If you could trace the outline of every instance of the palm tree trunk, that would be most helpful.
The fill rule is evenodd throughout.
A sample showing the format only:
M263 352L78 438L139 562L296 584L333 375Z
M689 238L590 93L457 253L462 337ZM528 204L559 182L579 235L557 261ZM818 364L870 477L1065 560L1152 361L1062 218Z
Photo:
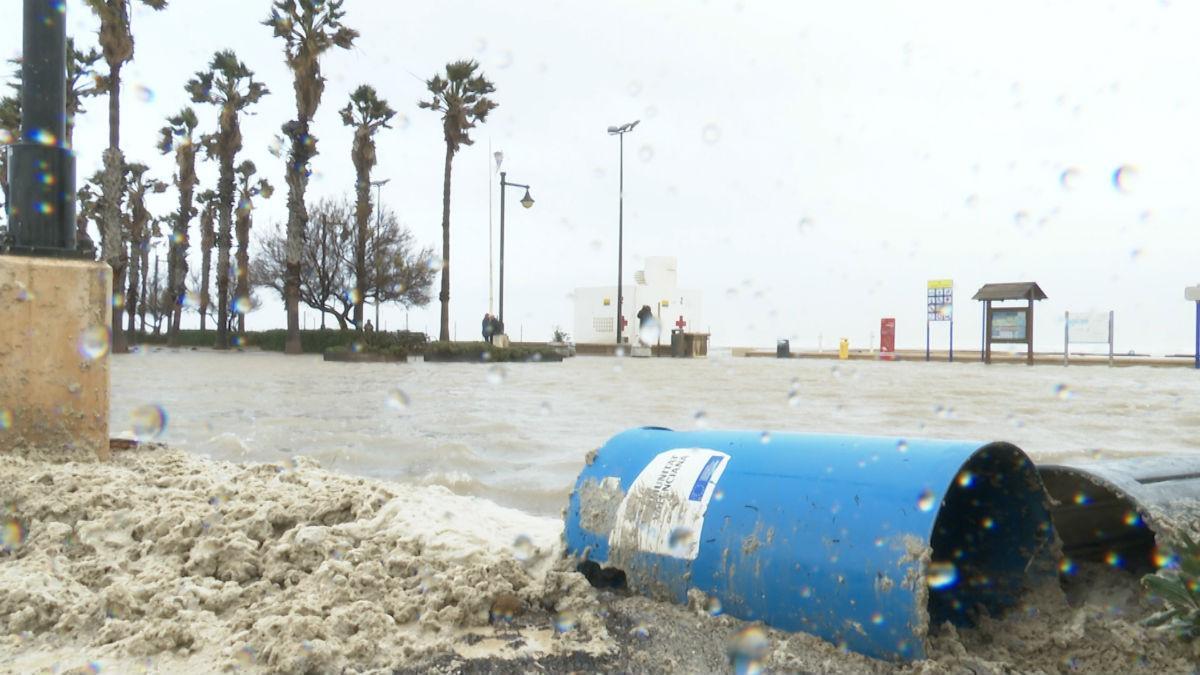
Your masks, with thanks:
M357 178L357 202L356 206L357 236L355 244L355 268L357 296L354 305L354 322L357 330L363 330L364 304L367 288L366 245L371 210L370 195L370 176L369 171L359 170Z
M238 247L236 257L236 280L235 301L240 302L244 299L248 309L249 301L248 275L249 271L248 246L249 232L251 228L251 219L249 213L242 214L239 208L239 213L237 225L237 233ZM245 314L239 310L237 319L238 335L245 334Z
M208 308L209 304L209 297L211 262L211 247L204 247L202 251L202 263L200 297L200 331L206 330Z
M171 241L168 262L168 280L171 302L168 320L168 347L179 347L179 334L184 296L186 292L187 263L186 259L189 242L188 230L192 212L193 188L191 182L185 181L179 186L180 200L179 210L175 220L174 235Z
M443 216L442 220L443 238L442 273L439 298L441 303L440 330L439 340L445 342L450 341L449 322L450 275L450 210L451 188L451 171L454 152L451 144L447 142L444 170Z
M125 306L127 317L127 327L126 332L127 346L136 343L136 321L138 305L138 296L140 288L141 241L136 226L130 237L128 284L128 288L125 298Z
M103 226L105 230L105 259L113 270L113 297L118 297L123 293L127 260L121 234L121 203L123 192L124 159L120 149L120 101L121 63L110 63L109 96L109 146L103 157L104 167L104 177L102 182L103 204ZM112 339L112 353L128 353L128 343L122 330L120 312L113 312Z
M234 188L233 167L233 156L221 157L218 187L219 217L217 278L218 292L218 322L215 349L229 349L229 289L230 256L232 245L232 215Z
M285 343L285 354L299 354L303 352L300 337L299 312L301 263L306 222L308 218L305 205L306 177L307 164L312 152L305 144L309 130L309 120L300 114L297 121L297 130L291 133L292 149L286 171L286 179L289 189L288 202L289 216L287 228L285 279L285 301L288 333Z
M138 311L142 334L146 332L146 312L148 301L148 286L147 282L149 277L148 255L149 249L149 232L146 232L141 250L141 258L140 262L141 278L140 288L138 302Z

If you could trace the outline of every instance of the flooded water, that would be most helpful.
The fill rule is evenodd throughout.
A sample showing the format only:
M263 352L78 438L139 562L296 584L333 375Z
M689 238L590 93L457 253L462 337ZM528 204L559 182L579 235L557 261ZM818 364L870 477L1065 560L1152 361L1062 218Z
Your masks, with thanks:
M220 460L275 462L302 453L337 471L405 482L445 485L457 493L482 497L540 515L558 515L587 453L621 430L646 425L840 433L1011 441L1041 461L1067 456L1107 457L1129 453L1200 452L1195 440L1200 434L1200 374L1185 368L1030 367L1009 365L848 362L732 358L718 355L702 360L578 357L559 364L426 364L420 360L398 365L324 363L318 356L287 357L273 353L154 350L113 359L112 432L132 436L138 408L158 404L168 415L161 441Z

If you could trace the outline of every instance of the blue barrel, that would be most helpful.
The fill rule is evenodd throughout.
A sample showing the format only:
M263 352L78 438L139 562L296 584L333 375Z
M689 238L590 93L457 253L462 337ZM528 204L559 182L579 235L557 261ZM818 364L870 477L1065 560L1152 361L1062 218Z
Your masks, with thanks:
M577 480L566 515L565 534L569 555L623 571L630 589L655 597L685 603L689 589L703 590L724 613L787 630L808 632L865 655L888 660L922 659L929 622L968 624L981 608L993 615L1014 603L1023 586L1054 576L1053 538L1046 495L1036 469L1020 449L1010 444L852 436L720 431L678 432L660 428L642 428L618 434L592 456Z

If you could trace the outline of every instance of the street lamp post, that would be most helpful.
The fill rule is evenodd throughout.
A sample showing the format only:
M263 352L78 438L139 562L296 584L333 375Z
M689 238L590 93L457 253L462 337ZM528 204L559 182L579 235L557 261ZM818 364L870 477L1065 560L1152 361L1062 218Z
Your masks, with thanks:
M619 136L620 142L620 152L619 173L620 177L619 192L619 220L618 253L617 305L616 316L616 342L619 346L622 342L622 315L623 293L622 281L623 275L623 139L625 134L632 131L641 120L636 120L620 126L610 126L607 130L609 134Z
M375 280L375 291L376 295L375 308L375 330L380 331L380 299L381 289L380 278L381 274L379 261L380 257L379 237L381 233L382 213L381 188L390 182L390 179L384 179L377 181L373 181L369 184L376 188L377 194L376 204L377 218L375 233Z
M528 210L535 203L530 194L528 185L513 183L506 181L506 172L500 172L500 193L501 197L499 267L499 320L502 327L504 326L504 263L505 241L505 223L506 187L525 188L525 193L520 203Z

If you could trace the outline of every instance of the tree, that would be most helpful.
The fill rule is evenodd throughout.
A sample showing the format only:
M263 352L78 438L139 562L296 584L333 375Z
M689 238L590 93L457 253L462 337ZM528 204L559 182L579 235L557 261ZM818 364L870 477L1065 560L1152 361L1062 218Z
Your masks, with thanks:
M343 331L354 325L352 283L355 262L354 223L349 203L344 199L322 199L313 208L306 233L302 259L304 272L300 290L302 303L322 314L322 326L326 315L334 316ZM378 236L373 238L369 250L368 269L378 269L380 273L370 276L367 297L379 297L385 302L397 302L409 307L427 305L434 272L430 267L431 250L414 251L412 234L400 224L394 213L385 211ZM273 288L282 297L287 291L283 277L287 264L286 235L277 230L263 239L252 268L252 279L256 286Z
M109 97L109 146L103 155L104 175L101 204L103 209L102 238L111 244L120 239L121 215L121 202L124 191L125 162L120 147L120 99L121 71L125 63L132 60L134 53L134 41L129 22L131 0L85 0L100 21L99 41L104 59L109 69L108 75L100 81ZM124 267L118 257L119 250L105 249L105 259L113 268L114 298L124 287ZM120 327L119 315L114 312L112 351L118 353L128 352L128 347ZM167 0L137 0L152 9L161 10L167 6Z
M168 324L168 347L178 347L183 300L186 290L184 282L188 271L187 258L189 247L189 224L196 211L193 202L193 194L198 181L196 171L196 141L194 134L199 122L192 107L185 107L176 115L167 119L167 125L160 130L159 149L164 155L174 151L176 170L174 182L179 194L179 208L173 216L167 266L167 288L175 303Z
M208 103L220 107L218 132L205 136L203 140L207 156L218 161L217 212L219 217L217 282L218 286L218 321L215 349L228 349L229 343L227 313L230 309L229 278L234 193L235 189L234 162L242 147L239 115L245 109L269 93L265 85L254 80L254 74L232 51L226 50L215 53L208 70L199 72L185 86L195 103Z
M127 344L132 344L137 336L135 320L139 314L139 307L142 294L142 275L148 273L145 269L151 238L157 235L157 226L145 204L146 194L165 192L167 185L160 181L149 179L146 175L148 167L140 162L127 165L127 201L129 208L128 218L129 252L129 282L128 291L125 296L125 307L128 315Z
M487 97L496 87L481 74L475 75L479 65L474 59L447 64L444 79L440 73L426 81L431 100L418 102L419 107L441 113L444 138L446 145L443 186L443 214L442 221L443 239L441 267L442 272L440 293L441 313L439 341L449 341L450 257L450 209L452 160L461 146L474 144L468 132L478 124L486 121L487 114L499 105Z
M253 200L259 195L268 199L273 195L273 188L266 179L253 180L257 170L254 163L248 160L241 163L237 169L238 199L236 233L238 244L236 259L236 289L234 294L237 317L237 332L243 335L245 331L245 315L251 308L250 279L249 281L250 265L248 251L250 230L252 226Z
M216 192L212 190L205 190L197 196L197 201L203 205L200 218L201 237L200 241L201 255L201 274L198 282L192 285L198 289L198 303L200 319L200 331L206 330L206 319L211 298L210 291L211 286L210 279L212 249L215 245L215 222L217 218L217 207L218 201Z
M356 171L356 229L354 259L356 294L354 309L354 323L361 330L363 323L363 305L367 292L369 272L366 267L369 224L372 210L370 196L371 172L376 163L376 150L374 135L382 128L390 128L389 121L397 114L384 100L379 98L374 88L368 85L362 85L351 94L349 103L340 112L343 124L354 129L354 138L351 155Z
M73 135L76 117L85 111L82 99L99 95L106 90L106 80L95 72L95 66L103 55L94 48L90 48L86 53L76 49L74 38L68 38L67 43L68 58L67 63L66 102L66 130L65 147L73 147Z
M291 354L302 353L299 330L299 309L304 237L308 224L305 197L310 162L317 154L317 140L310 132L311 122L319 107L326 79L321 75L320 58L333 47L349 49L359 33L343 24L343 0L275 0L270 16L263 23L272 29L275 37L283 39L285 60L292 73L297 113L296 119L283 124L282 131L291 142L286 168L286 181L288 186L287 265L285 272L285 302L287 313L288 333L284 352Z
M148 286L143 305L144 310L150 317L153 323L153 335L161 335L162 322L165 320L170 321L175 309L178 305L170 288L162 283L159 272L159 259L156 255L154 259L154 274ZM147 329L143 321L143 332Z

